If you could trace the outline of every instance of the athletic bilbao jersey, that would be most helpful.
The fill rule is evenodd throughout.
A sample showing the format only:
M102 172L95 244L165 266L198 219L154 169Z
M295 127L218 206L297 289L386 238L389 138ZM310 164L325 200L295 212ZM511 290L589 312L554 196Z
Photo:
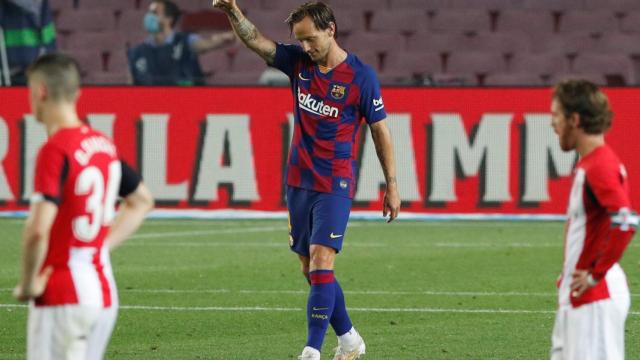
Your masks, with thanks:
M122 168L114 145L106 136L85 126L72 128L64 128L55 133L41 148L37 157L33 201L51 201L58 204L58 211L50 232L48 251L43 267L53 266L54 270L47 284L44 294L36 300L36 305L43 306L74 304L102 307L110 307L115 298L115 288L109 261L108 249L103 248L103 242L111 222L115 215L115 202L120 188Z
M355 157L355 139L363 117L369 125L386 118L378 80L372 68L362 62L350 52L345 60L327 73L322 73L318 67L299 46L278 44L273 65L289 76L294 97L294 114L295 122L287 169L287 184L291 186L353 198L355 191L355 176L357 164Z
M604 145L597 148L578 161L575 171L568 209L568 221L565 242L563 271L559 284L559 304L576 306L608 298L612 293L626 291L626 277L617 262L631 239L638 224L638 218L631 210L628 181L625 169L615 154L608 146ZM576 269L590 271L598 283L578 298L573 297L570 290L572 274Z

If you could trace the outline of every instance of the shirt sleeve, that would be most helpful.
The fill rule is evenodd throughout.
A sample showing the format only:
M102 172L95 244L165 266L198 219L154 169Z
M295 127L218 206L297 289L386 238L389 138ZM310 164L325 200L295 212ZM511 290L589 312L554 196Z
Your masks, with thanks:
M619 261L632 238L638 225L638 216L632 211L627 189L626 170L620 165L618 169L604 165L595 167L587 173L587 182L597 201L609 214L611 223L607 238L601 241L602 247L598 250L599 254L591 271L593 278L598 281L602 279L613 265Z
M365 74L363 84L361 89L360 110L368 124L372 124L378 121L385 119L387 116L384 107L379 81L373 69L369 66L365 66Z
M56 204L60 203L62 196L63 188L68 172L68 161L63 150L51 143L46 143L40 150L37 156L35 172L34 188L34 192L31 198L32 203L45 200L50 201Z
M127 163L120 159L122 169L121 182L119 190L119 196L124 198L134 192L135 192L141 181L140 175L131 168Z
M276 43L276 52L273 63L269 65L280 70L281 71L291 78L292 78L296 63L300 61L304 53L302 49L299 46L295 45Z

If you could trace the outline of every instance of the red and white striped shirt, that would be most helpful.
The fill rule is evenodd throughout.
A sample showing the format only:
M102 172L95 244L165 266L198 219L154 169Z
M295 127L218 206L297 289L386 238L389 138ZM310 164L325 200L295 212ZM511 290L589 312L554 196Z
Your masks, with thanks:
M626 277L620 266L617 264L633 235L638 224L638 217L631 210L629 187L626 170L610 147L604 144L579 160L575 170L573 183L569 199L567 231L565 241L563 271L559 281L559 306L577 306L608 298L619 290L626 291ZM570 288L573 273L576 269L589 271L598 283L578 298L572 296Z
M42 296L36 299L36 306L51 306L71 304L101 307L111 307L117 301L116 290L110 264L108 250L103 245L110 224L115 216L115 204L120 186L122 169L115 146L109 139L100 133L85 126L61 129L48 139L39 152L36 165L33 201L47 200L58 204L58 211L50 232L48 250L43 267L53 266L53 272Z

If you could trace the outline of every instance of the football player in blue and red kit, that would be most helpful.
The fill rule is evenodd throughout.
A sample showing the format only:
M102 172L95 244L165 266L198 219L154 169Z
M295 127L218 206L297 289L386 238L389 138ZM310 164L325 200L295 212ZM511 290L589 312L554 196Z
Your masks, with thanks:
M374 70L353 54L342 49L336 41L337 24L331 8L321 2L305 3L294 10L285 21L299 45L288 45L277 43L263 36L250 21L245 18L235 0L213 0L214 6L226 13L236 34L246 46L264 59L267 64L280 70L289 76L294 100L294 130L287 167L287 201L291 225L290 234L291 249L299 255L303 271L311 286L307 305L308 338L300 359L318 359L326 331L330 323L338 337L338 346L334 359L355 359L365 353L364 340L353 327L346 309L343 292L334 275L334 261L344 239L356 183L355 140L363 118L369 126L386 180L386 190L383 202L383 216L389 215L389 222L397 217L400 206L390 132L385 122L386 116L379 83Z

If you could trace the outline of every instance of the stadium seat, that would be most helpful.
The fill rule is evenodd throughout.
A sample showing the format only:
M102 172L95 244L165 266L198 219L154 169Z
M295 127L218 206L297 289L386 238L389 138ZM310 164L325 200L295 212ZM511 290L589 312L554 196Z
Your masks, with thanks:
M106 55L103 55L101 52L93 50L75 49L71 49L66 52L78 62L82 75L95 72L100 72L105 70L105 63Z
M335 13L338 31L338 38L349 35L355 32L360 32L365 31L366 26L365 25L365 13L360 10L349 10L345 9Z
M94 73L89 73L84 76L82 80L84 85L127 85L131 83L131 80L128 72L96 72Z
M521 8L523 0L450 0L446 2L446 7L456 8L473 9L480 9L496 11L513 8Z
M73 11L74 7L74 0L56 0L48 2L55 17L56 16L58 15L63 11Z
M544 52L553 53L562 53L570 55L574 55L581 52L587 51L591 51L598 48L602 42L602 36L599 34L577 33L571 33L567 34L531 34L530 37L532 51L540 53Z
M485 10L463 9L443 9L435 12L429 22L429 29L435 31L458 32L466 33L467 32L491 31L491 20L489 11Z
M539 11L535 12L522 10L506 10L500 12L497 19L496 31L507 33L509 32L516 31L531 33L536 35L540 33L550 33L554 31L554 18L552 13L548 11Z
M603 36L597 48L594 48L594 50L610 53L614 53L632 55L640 55L640 36L637 34L613 33L605 33Z
M580 10L575 11L566 11L560 18L559 27L559 31L564 33L571 32L594 33L613 32L617 32L619 27L618 23L618 19L614 16L613 12L606 11Z
M487 75L484 81L484 85L489 86L540 86L547 85L543 80L541 76L534 74L530 72L525 72L523 73L501 73L491 74Z
M232 72L259 71L264 71L267 66L266 62L260 57L256 54L249 50L242 47L240 50L236 52L232 59L230 68Z
M295 40L290 34L288 26L285 21L289 13L284 10L260 10L256 9L252 12L248 12L248 17L261 33L270 38L276 41L286 42L291 43L295 41ZM256 14L252 16L251 14Z
M427 32L427 21L428 19L426 11L420 9L404 9L400 10L378 11L374 13L371 21L369 30L375 32L389 32L402 34L425 33Z
M508 68L509 72L514 74L527 73L544 76L550 76L554 74L567 72L569 68L569 64L566 55L559 53L543 53L539 54L519 53L514 56L508 63Z
M560 11L581 9L585 7L584 0L523 0L522 5L525 9L539 10L543 10Z
M381 59L382 58L377 52L373 51L358 51L358 52L354 54L363 62L373 67L375 70L380 71L382 66Z
M331 1L327 1L336 13L344 10L345 9L357 10L372 11L374 12L379 11L387 11L389 7L387 0L335 0ZM304 3L304 1L300 1L300 3Z
M617 54L587 53L577 55L570 70L575 73L597 73L609 76L621 76L627 84L635 83L633 71L633 64L631 60L628 56Z
M260 69L262 70L247 72L222 72L214 74L214 75L206 80L209 85L225 85L230 86L245 85L256 85L264 69Z
M56 20L56 26L58 30L63 32L84 31L92 31L96 32L103 31L109 31L115 29L115 16L114 11L97 10L91 9L78 9L73 11L67 11L61 12ZM142 19L140 19L139 29L142 29L141 26Z
M605 1L601 0L585 0L585 8L592 10L610 10L610 11L626 13L626 12L636 10L640 10L640 2L636 0L609 0Z
M116 20L116 28L118 32L126 36L127 38L137 36L139 38L141 35L145 37L149 35L145 33L143 26L143 19L147 11L145 10L138 10L134 11L127 11L122 13Z
M108 60L106 66L106 70L109 72L114 72L119 73L123 72L127 73L129 72L127 55L125 49L118 49L120 50L115 50L109 53Z
M390 9L409 9L414 10L418 9L432 11L430 10L442 9L447 8L451 1L449 0L390 0Z
M398 34L378 33L367 33L359 32L351 35L342 42L342 44L347 50L355 52L356 54L360 51L375 51L380 53L384 53L396 51L405 51L405 41L404 37Z
M555 84L561 81L569 79L582 79L590 81L598 85L604 86L608 84L606 78L603 74L595 73L564 73L560 74L556 74L550 78L550 84Z
M191 32L210 31L231 31L232 29L230 24L226 15L220 11L214 10L202 10L194 12L183 14L180 24L183 31Z
M239 4L244 10L251 11L251 9L256 9L260 6L262 9L273 10L280 10L288 14L294 9L306 1L294 0L251 0L247 3L243 1ZM256 6L255 6L256 2L260 5Z
M423 85L437 86L442 87L453 86L451 87L466 86L478 86L480 83L478 78L475 74L464 72L459 73L434 74L424 79Z
M75 0L78 4L78 8L83 9L99 9L104 11L107 10L117 11L130 10L136 9L137 1L131 0L107 0L109 1L101 0Z
M621 27L621 31L625 32L634 33L640 33L640 11L632 11L628 13L622 20Z
M231 57L227 51L221 50L214 50L199 56L199 61L204 72L207 73L216 73L220 71L230 71L231 67Z
M445 65L446 73L461 73L484 74L488 74L505 71L506 66L502 55L490 52L454 52L449 57Z
M499 33L493 32L484 32L466 36L463 43L463 49L467 51L490 52L494 52L498 54L509 54L525 52L529 52L532 46L526 33L515 31L512 32L503 32Z
M124 48L126 42L124 36L115 32L74 32L64 37L63 41L61 42L62 48L67 49L73 48L91 50L110 52L116 49Z
M462 51L465 49L465 45L468 40L466 36L460 33L428 33L424 34L419 34L412 36L408 39L407 48L408 51L423 51L445 53L449 53L455 51Z
M396 72L403 74L407 74L413 75L443 73L442 57L440 53L434 52L424 52L415 51L411 52L402 52L389 54L385 62L384 70L385 74L392 74Z

